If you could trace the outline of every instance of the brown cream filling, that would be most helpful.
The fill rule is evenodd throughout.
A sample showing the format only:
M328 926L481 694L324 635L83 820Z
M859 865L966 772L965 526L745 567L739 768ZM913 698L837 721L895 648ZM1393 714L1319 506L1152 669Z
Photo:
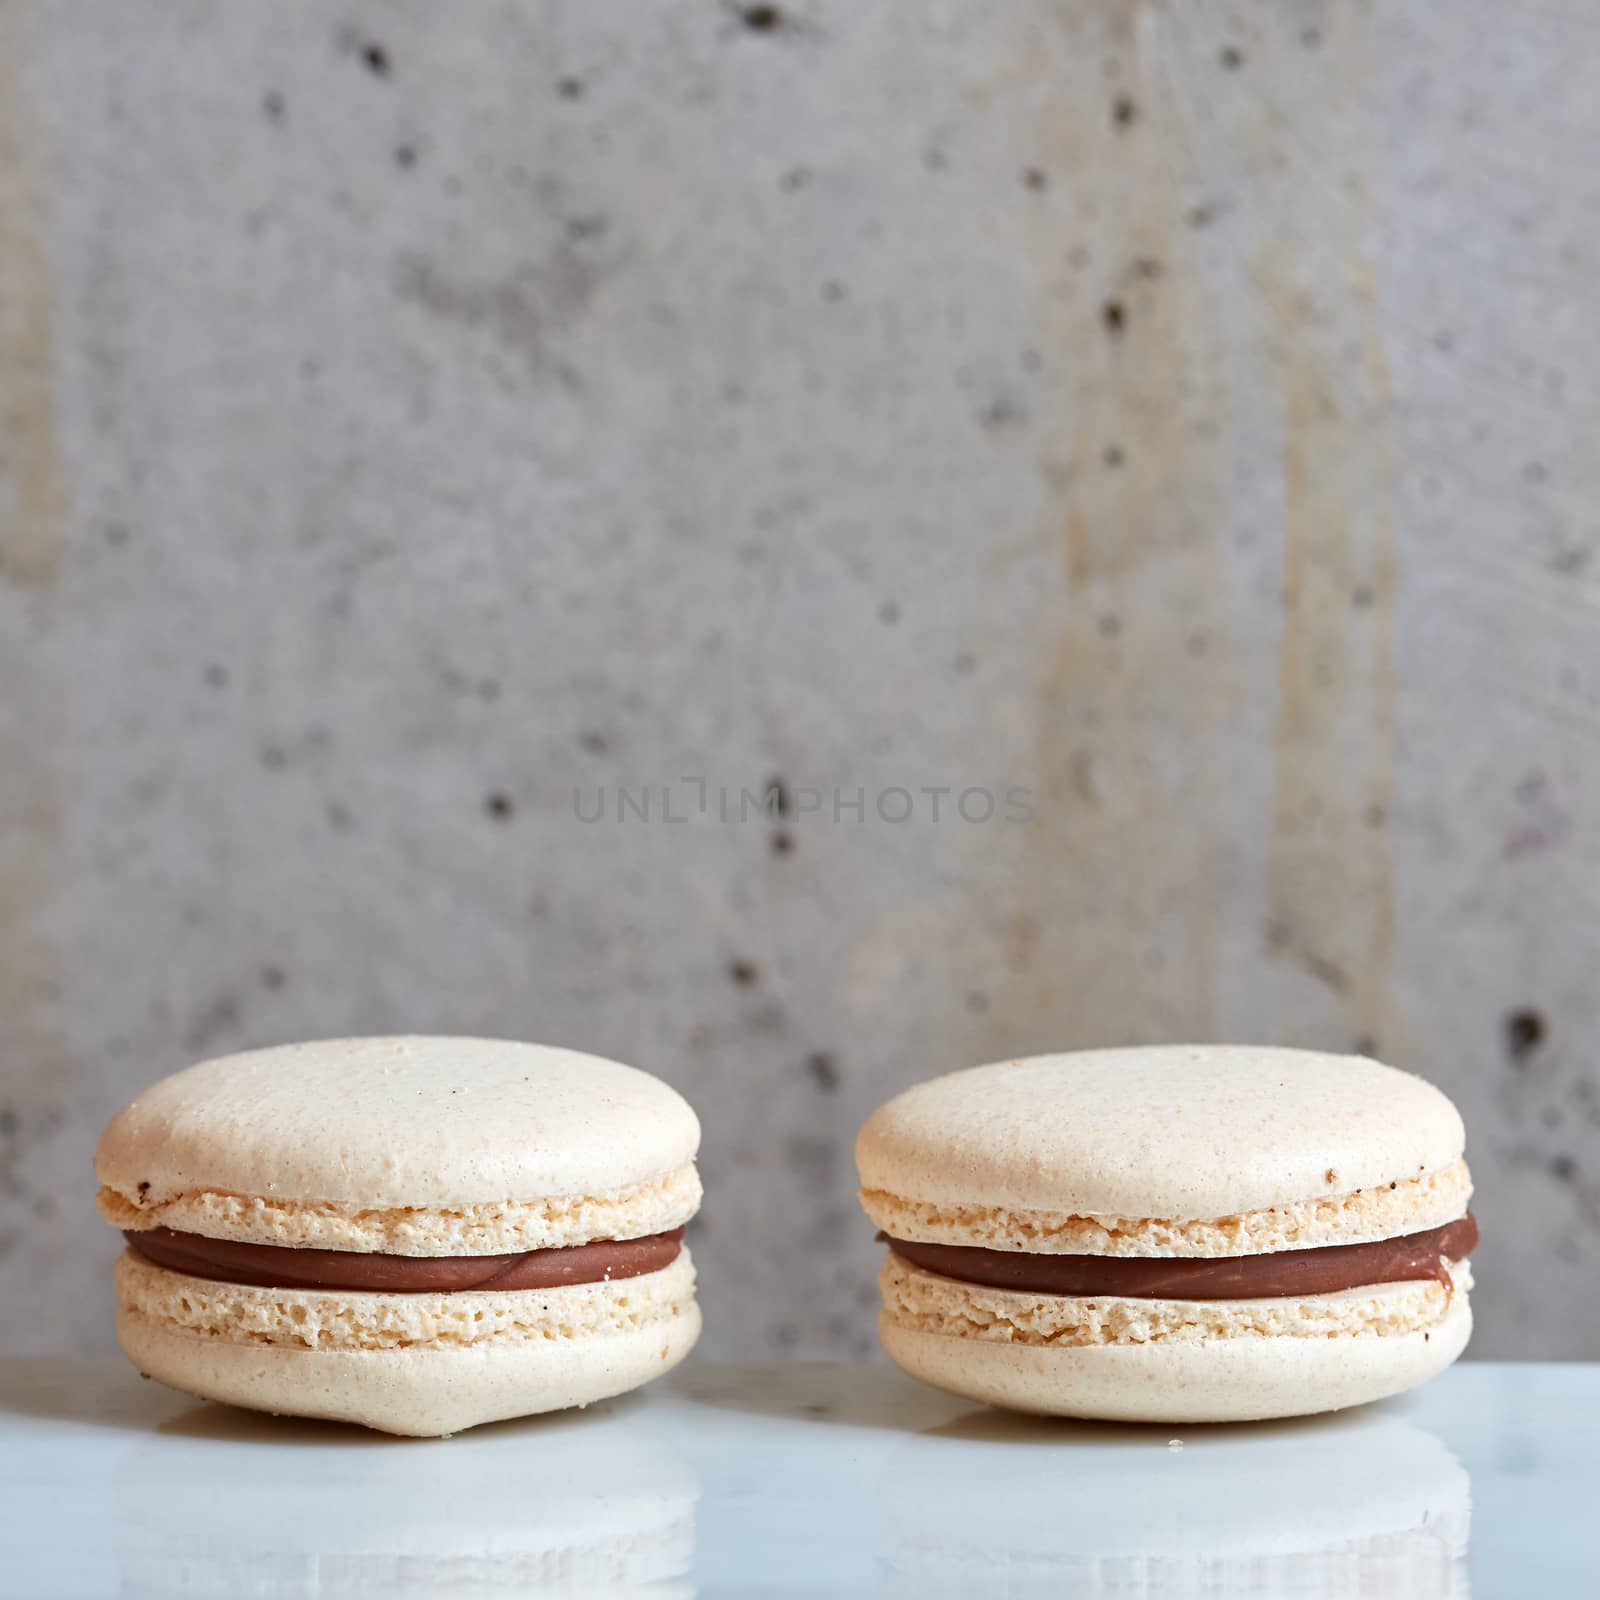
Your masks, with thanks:
M1479 1241L1477 1225L1470 1213L1439 1228L1387 1240L1220 1258L1164 1258L1037 1254L901 1240L879 1234L896 1254L914 1265L943 1276L993 1288L1076 1297L1100 1295L1187 1300L1219 1300L1296 1297L1336 1292L1388 1282L1434 1280L1450 1288L1449 1263L1468 1257Z
M269 1288L320 1289L392 1293L533 1290L635 1277L667 1267L680 1253L684 1229L627 1240L599 1240L577 1245L506 1254L428 1257L266 1245L216 1239L164 1228L123 1232L130 1248L159 1267L209 1280Z

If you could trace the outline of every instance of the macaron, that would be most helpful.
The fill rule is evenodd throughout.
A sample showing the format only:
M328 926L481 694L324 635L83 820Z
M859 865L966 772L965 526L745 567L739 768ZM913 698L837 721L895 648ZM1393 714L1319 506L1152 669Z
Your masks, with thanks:
M1366 1058L1275 1048L1206 1045L1094 1051L1003 1062L937 1078L889 1100L867 1120L856 1146L862 1205L890 1247L880 1274L879 1338L890 1357L912 1375L957 1394L1020 1411L1132 1421L1187 1422L1260 1419L1336 1410L1402 1391L1439 1373L1463 1351L1471 1331L1469 1256L1477 1241L1461 1118L1447 1097L1422 1079Z
M118 1342L140 1371L195 1395L266 1411L349 1421L398 1435L437 1436L493 1420L583 1405L636 1387L676 1366L694 1345L701 1325L683 1227L699 1208L698 1121L685 1100L657 1078L618 1063L560 1048L472 1038L396 1037L324 1041L248 1052L200 1064L157 1082L110 1122L97 1148L98 1209L127 1241L115 1271Z

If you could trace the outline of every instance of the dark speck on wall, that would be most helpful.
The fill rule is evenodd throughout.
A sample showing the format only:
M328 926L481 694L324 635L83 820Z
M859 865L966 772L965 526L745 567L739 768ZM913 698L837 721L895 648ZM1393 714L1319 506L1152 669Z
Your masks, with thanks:
M1032 192L1043 192L1048 186L1048 176L1043 170L1037 167L1028 167L1021 173L1021 180L1025 188Z
M287 756L283 749L275 745L267 745L260 751L260 762L264 769L275 772L283 770L287 764Z
M262 102L262 111L269 122L278 123L283 120L286 109L285 97L276 90L265 93Z
M781 31L786 24L786 19L780 7L766 4L744 5L739 10L739 18L747 30L759 33L771 33Z
M1504 1036L1507 1053L1512 1063L1518 1066L1525 1065L1545 1040L1547 1031L1545 1020L1539 1012L1527 1007L1509 1013L1504 1022Z
M1119 445L1112 444L1105 447L1102 456L1103 464L1110 469L1118 469L1124 464L1126 458L1123 450Z
M414 146L407 144L402 144L395 147L393 156L396 166L403 170L409 170L415 167L417 160L417 152Z
M901 613L898 604L890 599L879 604L878 611L878 619L886 625L893 625L899 621Z
M283 990L287 983L287 975L281 967L271 964L262 967L260 974L260 979L264 988L270 991L277 992Z
M18 1120L15 1112L9 1108L0 1108L0 1137L11 1138L16 1134L18 1126Z
M387 51L384 46L375 41L370 41L361 48L360 57L365 67L377 78L387 78L391 71L391 62Z
M486 814L496 822L508 822L514 815L515 807L511 796L503 791L494 791L485 798L484 807Z
M828 1093L836 1091L839 1086L839 1073L836 1061L830 1052L818 1051L810 1054L806 1059L806 1069L819 1089Z
M583 749L590 754L601 755L607 753L609 746L608 740L602 733L592 730L583 732L580 736L580 743Z
M209 687L219 689L225 687L229 680L227 669L219 664L212 664L207 666L204 673L204 682Z
M1547 1167L1551 1176L1561 1183L1572 1183L1577 1176L1577 1163L1571 1155L1561 1154L1551 1158Z
M1214 206L1207 204L1200 204L1189 209L1185 219L1189 226L1196 229L1202 229L1208 227L1215 218L1216 213Z
M986 429L1000 429L1026 421L1026 414L1021 406L1009 395L997 395L977 413L980 425Z
M1112 121L1114 126L1120 129L1131 127L1137 119L1138 112L1135 101L1129 95L1123 94L1115 97L1112 103Z
M735 984L744 987L750 987L757 983L759 976L758 969L754 963L746 959L736 958L729 963L727 971L730 978Z
M1235 46L1229 45L1221 49L1218 56L1218 62L1223 70L1232 71L1237 70L1244 65L1244 54Z
M794 846L793 836L786 830L780 829L771 834L770 847L772 854L780 856L786 856L792 853Z
M559 80L557 86L557 92L560 97L567 100L576 100L582 98L585 91L585 85L582 79L575 76L566 76Z
M1114 299L1106 302L1102 308L1102 321L1107 333L1114 337L1120 336L1125 330L1127 323L1127 311L1122 301Z

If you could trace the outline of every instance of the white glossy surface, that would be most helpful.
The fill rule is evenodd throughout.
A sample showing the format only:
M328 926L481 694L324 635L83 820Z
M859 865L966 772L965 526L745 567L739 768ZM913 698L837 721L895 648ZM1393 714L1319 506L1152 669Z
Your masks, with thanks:
M1600 1552L1594 1507L1600 1503L1600 1366L1462 1364L1412 1396L1310 1422L1176 1429L1048 1422L1000 1414L921 1387L889 1367L688 1368L645 1392L580 1412L487 1427L444 1441L403 1441L336 1425L273 1419L196 1402L109 1364L0 1360L0 1592L19 1596L573 1593L983 1595L1243 1592L1434 1596L1585 1593Z

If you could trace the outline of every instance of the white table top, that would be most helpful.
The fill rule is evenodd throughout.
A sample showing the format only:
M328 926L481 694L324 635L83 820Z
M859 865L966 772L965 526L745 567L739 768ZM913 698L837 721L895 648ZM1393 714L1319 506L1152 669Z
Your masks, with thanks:
M1510 1595L1590 1593L1600 1567L1600 1365L1463 1364L1412 1395L1327 1419L1229 1427L1152 1428L1042 1421L993 1412L920 1386L886 1365L741 1369L694 1364L643 1392L576 1412L486 1427L443 1441L405 1441L334 1425L274 1419L190 1400L114 1364L0 1359L0 1593L29 1597L557 1593L976 1595L1299 1593L1407 1596Z

